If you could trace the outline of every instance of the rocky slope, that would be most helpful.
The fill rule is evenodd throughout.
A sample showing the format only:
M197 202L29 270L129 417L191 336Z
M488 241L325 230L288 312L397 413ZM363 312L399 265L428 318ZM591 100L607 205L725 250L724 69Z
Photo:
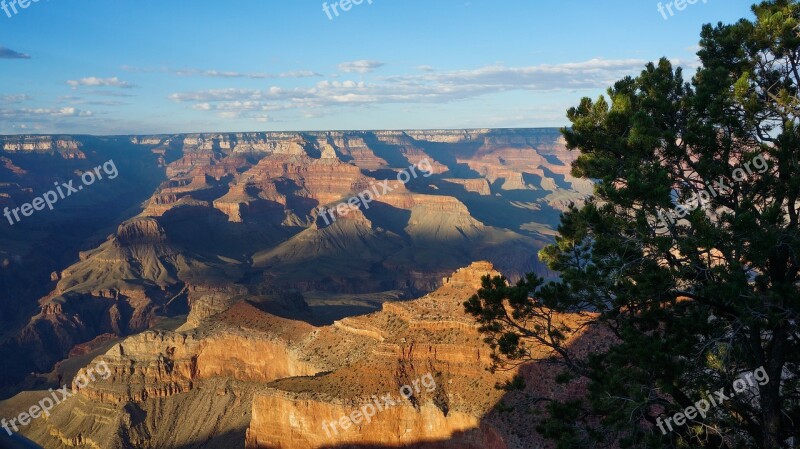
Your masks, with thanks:
M47 448L82 447L102 449L135 448L268 448L299 449L349 447L485 448L494 449L533 447L540 443L536 435L517 433L512 424L498 416L495 406L502 400L515 401L493 385L509 379L513 372L491 374L486 368L490 365L489 350L483 342L472 319L464 314L461 303L478 289L481 275L498 274L490 264L481 261L444 279L442 288L415 301L386 303L381 311L364 316L343 319L330 326L315 327L302 322L280 318L262 311L256 303L244 300L178 331L148 331L117 343L86 366L107 365L109 374L82 386L72 382L75 395L53 409L50 418L37 420L22 432ZM530 380L530 392L569 395L569 391L558 392L554 380L555 373L534 366L523 368ZM369 419L346 429L329 427L379 399L381 406ZM7 412L8 404L0 404L0 412ZM576 345L583 336L572 336Z
M63 355L57 350L50 353L47 341L60 338L44 329L21 331L37 311L45 314L57 311L58 303L44 309L36 302L52 291L59 280L59 272L77 261L79 252L95 248L125 220L141 212L135 207L147 198L163 179L163 160L149 151L142 151L122 138L99 138L58 136L0 136L0 211L10 210L29 202L64 183L80 181L80 174L113 160L120 172L116 179L105 179L59 200L51 211L46 208L11 224L6 217L0 218L0 339L0 357L15 362L0 364L0 397L5 396L5 387L20 381L22 375L41 369L50 370L53 360L59 360ZM24 349L14 341L25 334L32 338L31 345ZM46 358L47 363L37 369L36 362ZM93 331L84 337L94 338Z

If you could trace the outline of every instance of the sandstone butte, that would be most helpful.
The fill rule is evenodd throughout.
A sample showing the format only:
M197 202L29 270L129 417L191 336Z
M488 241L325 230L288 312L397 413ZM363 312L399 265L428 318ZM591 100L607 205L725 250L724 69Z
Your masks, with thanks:
M188 323L176 331L148 331L121 341L86 366L105 361L113 373L107 380L99 378L72 396L54 410L50 417L36 420L24 433L48 447L86 447L100 449L143 448L208 448L287 449L408 447L431 448L499 449L543 447L543 443L533 430L541 412L526 396L565 398L581 395L582 384L558 385L553 381L557 371L546 362L547 352L538 353L542 361L523 366L518 372L527 380L526 392L509 393L495 388L496 383L510 379L514 371L489 373L490 351L478 333L473 319L463 312L462 302L479 289L481 276L498 274L489 262L476 262L443 280L443 287L415 301L385 303L382 310L368 315L346 318L323 328L270 315L244 300L222 308L215 301L195 303ZM400 387L429 373L433 375L438 387L430 393L425 389L408 401L376 414L372 421L328 437L321 423L337 420L372 400L370 396L391 393L396 398ZM570 347L583 354L597 344L597 335L571 335ZM561 316L557 319L573 323L581 317Z

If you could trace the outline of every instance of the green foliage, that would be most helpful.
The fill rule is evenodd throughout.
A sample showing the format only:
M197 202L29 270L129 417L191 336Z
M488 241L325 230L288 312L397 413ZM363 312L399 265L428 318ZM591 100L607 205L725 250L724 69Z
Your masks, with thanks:
M546 283L531 275L510 286L505 278L484 278L481 290L464 305L467 312L475 316L494 354L495 369L511 369L523 363L555 363L563 369L558 381L588 380L586 400L548 403L548 418L537 428L561 448L611 446L638 448L682 447L789 448L800 436L799 370L800 248L800 100L800 4L795 0L771 0L752 7L756 20L705 26L701 34L700 67L689 82L667 59L647 65L639 77L622 79L597 100L584 99L567 113L573 127L563 130L568 149L581 151L573 166L573 175L596 181L595 195L564 213L555 243L540 252L540 258L561 274L560 282ZM706 391L729 387L739 376L763 366L771 380L752 395L743 394L663 436L655 421L675 414L703 398ZM716 182L724 185L704 204L675 222L660 222L661 214L685 203ZM576 356L569 337L585 332L586 338L603 338L588 357ZM762 171L753 164L757 156L768 162ZM750 166L743 180L736 172Z
M520 391L525 390L526 384L524 378L520 375L515 375L512 379L507 381L503 384L497 386L498 389L508 391Z

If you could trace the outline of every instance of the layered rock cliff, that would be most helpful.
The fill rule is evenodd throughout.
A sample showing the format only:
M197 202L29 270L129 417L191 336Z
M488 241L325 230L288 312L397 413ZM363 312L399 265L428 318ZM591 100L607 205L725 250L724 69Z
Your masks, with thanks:
M48 418L36 420L23 432L47 448L84 447L103 449L205 448L209 449L262 448L301 449L357 447L382 447L519 449L542 446L541 437L529 431L534 415L525 394L565 399L581 393L581 384L561 386L555 381L557 372L547 365L548 351L534 351L543 363L526 366L520 371L529 386L514 397L494 386L510 379L514 372L489 372L491 350L484 343L473 318L464 313L462 303L478 289L482 275L499 275L489 263L480 261L445 278L442 287L418 300L385 303L380 312L342 319L329 326L318 327L268 314L247 298L210 313L196 314L191 326L179 331L148 331L112 344L102 355L86 363L87 367L106 367L88 383L71 382L74 395L55 407ZM566 342L584 354L609 336L569 335ZM581 317L555 316L557 320L575 320Z
M441 287L443 276L475 260L489 260L513 279L531 271L547 274L536 258L537 251L550 241L563 205L589 192L590 188L567 175L574 156L565 150L556 130L464 130L456 131L379 131L192 134L114 138L11 136L1 141L12 149L4 151L0 175L12 177L14 182L0 183L0 206L30 200L42 185L49 188L54 181L38 172L32 183L30 157L61 163L66 174L85 168L77 161L43 153L19 155L21 150L82 150L94 166L113 154L121 176L100 188L86 189L72 202L91 215L99 207L126 213L112 225L99 229L56 266L52 263L28 295L24 317L0 349L21 359L3 379L12 384L48 371L74 347L106 334L123 337L149 329L161 322L191 312L190 327L219 314L246 295L257 299L258 308L282 316L327 323L352 313L353 303L347 296L396 291L403 297L417 297ZM160 179L141 184L149 197L114 196L98 202L120 185L137 184L135 173L148 173ZM0 280L17 278L23 265L18 263L26 252L0 250ZM299 298L306 292L338 295L338 303L308 308ZM7 242L30 239L35 230L62 222L41 222L42 213L25 232L16 232ZM263 292L284 292L285 302ZM343 214L339 204L350 202L352 211ZM372 192L370 200L352 200L367 191ZM40 245L59 243L55 237Z
M0 137L0 143L2 143L2 151L9 153L26 153L51 154L57 154L66 159L85 159L86 155L81 151L82 143L70 137L38 136L8 136L4 137Z
M495 444L500 430L480 425L480 418L500 396L490 386L500 378L487 373L488 353L470 319L461 312L459 302L474 290L481 274L495 273L489 264L478 264L454 274L438 292L416 301L387 305L382 312L320 328L266 314L247 301L235 303L228 309L204 319L196 316L196 328L182 332L148 331L118 343L88 366L107 365L107 377L99 377L81 388L73 382L74 396L55 409L50 419L34 422L29 435L51 447L144 448L173 447L178 441L198 438L206 442L205 447L244 447L275 447L292 448L325 447L344 442L379 444L414 443L455 438L467 447L507 447ZM320 420L332 420L387 392L400 401L374 417L370 429L353 430L328 439ZM176 418L167 415L181 410L208 425L203 432L195 425L183 425L176 429L165 425ZM236 445L226 446L228 436L238 433L242 417L247 418L247 432ZM412 399L402 399L398 387L418 382ZM426 374L432 376L422 388L419 382ZM191 412L190 404L204 406Z

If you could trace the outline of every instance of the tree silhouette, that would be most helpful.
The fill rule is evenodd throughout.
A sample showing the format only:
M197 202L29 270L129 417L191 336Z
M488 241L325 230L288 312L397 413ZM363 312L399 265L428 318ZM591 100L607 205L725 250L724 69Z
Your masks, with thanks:
M537 429L563 447L664 447L781 448L796 447L800 422L798 379L799 239L798 228L800 117L797 98L800 84L800 6L796 0L771 0L752 6L756 19L702 27L699 68L689 83L667 59L648 65L638 77L620 80L595 102L587 98L567 113L572 126L563 131L569 149L581 151L572 174L596 181L595 195L564 213L556 241L539 255L561 278L549 284L532 275L511 286L504 278L483 279L483 287L464 307L475 316L495 354L495 368L502 369L537 359L533 351L550 350L551 361L563 367L563 379L588 378L585 400L569 402L549 401L546 420ZM608 336L592 354L580 358L568 344L569 337L588 328L598 329ZM699 414L699 402L721 387L727 398ZM757 371L769 377L731 396L732 387ZM677 413L684 413L685 426L676 420L663 424Z

